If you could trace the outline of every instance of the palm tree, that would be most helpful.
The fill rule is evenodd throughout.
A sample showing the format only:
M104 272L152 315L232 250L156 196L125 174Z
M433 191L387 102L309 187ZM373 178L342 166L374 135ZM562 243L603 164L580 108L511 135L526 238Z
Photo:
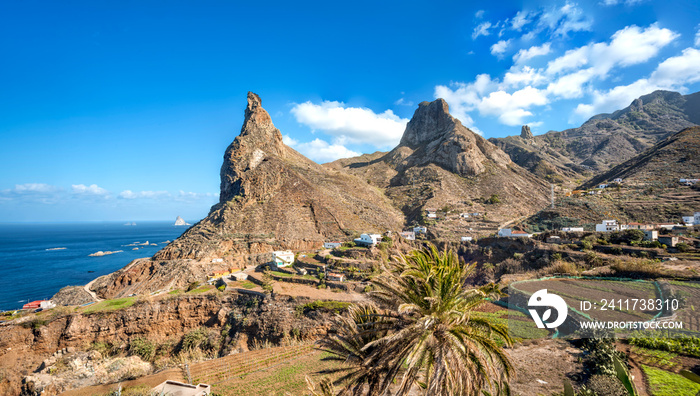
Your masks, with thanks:
M344 355L361 375L349 379L371 384L375 395L381 394L388 395L392 386L396 395L405 395L416 384L430 396L477 395L485 388L498 393L507 392L507 381L513 369L506 355L498 343L498 338L507 345L513 345L506 327L482 316L472 314L474 309L483 303L487 294L498 290L492 286L480 289L466 289L465 284L475 265L463 265L453 251L440 252L433 246L396 257L388 263L383 275L373 281L378 290L372 294L389 309L364 314L365 318L356 317L360 311L352 311L347 320L348 326L338 327L337 340L342 338L344 345L352 345L353 353ZM353 322L358 325L355 332Z
M379 309L376 305L369 303L360 303L349 307L347 315L336 317L332 335L319 341L321 349L332 355L323 359L345 363L339 368L326 371L330 373L345 373L335 382L347 384L337 395L378 395L385 367L367 365L363 363L374 353L374 348L365 348L368 344L385 336L392 323L386 319L387 313Z

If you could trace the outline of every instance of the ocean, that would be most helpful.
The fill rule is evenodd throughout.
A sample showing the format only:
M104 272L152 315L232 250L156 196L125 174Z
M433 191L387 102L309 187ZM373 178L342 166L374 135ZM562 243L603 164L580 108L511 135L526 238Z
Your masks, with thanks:
M135 225L126 225L122 222L68 223L56 224L0 224L0 310L20 309L25 302L49 298L63 287L70 285L84 285L95 278L115 271L123 267L136 258L150 257L166 245L166 241L171 241L180 236L190 226L174 226L172 222L139 222ZM121 251L115 254L94 257L88 255L100 251Z

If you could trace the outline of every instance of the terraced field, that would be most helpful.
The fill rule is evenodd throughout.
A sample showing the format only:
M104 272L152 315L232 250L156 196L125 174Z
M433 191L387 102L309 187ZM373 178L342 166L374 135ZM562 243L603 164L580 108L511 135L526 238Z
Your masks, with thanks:
M193 364L189 366L189 373L192 379L192 383L206 383L212 385L216 385L234 378L242 376L252 372L267 368L298 356L309 354L313 351L313 344L305 344L303 345L269 348L252 351L228 356L221 358Z

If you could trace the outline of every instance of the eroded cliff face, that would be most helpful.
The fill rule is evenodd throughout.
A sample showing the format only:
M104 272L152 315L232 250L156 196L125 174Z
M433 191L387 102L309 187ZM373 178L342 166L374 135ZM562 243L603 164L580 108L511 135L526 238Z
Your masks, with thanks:
M86 351L93 342L109 342L124 351L135 337L141 337L155 343L171 342L175 348L185 334L201 327L220 332L226 328L220 353L225 354L246 349L256 341L276 344L293 334L305 339L314 339L323 335L329 327L329 314L317 313L313 316L295 315L295 307L306 302L289 299L270 299L260 300L240 295L204 295L200 296L178 296L141 301L128 308L116 311L95 313L89 315L70 313L44 324L37 319L24 325L4 325L0 329L0 395L19 395L24 377L31 375L40 370L42 363L60 350ZM61 382L53 391L70 389L72 384Z

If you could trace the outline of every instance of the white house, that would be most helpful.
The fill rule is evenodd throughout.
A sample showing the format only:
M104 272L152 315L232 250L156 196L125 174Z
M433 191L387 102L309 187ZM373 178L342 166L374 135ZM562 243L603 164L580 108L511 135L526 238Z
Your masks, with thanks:
M345 275L341 273L337 273L329 272L327 274L327 279L330 281L337 281L344 282L345 280Z
M603 189L604 189L608 187L608 184L601 184L596 188Z
M213 263L222 263L223 261L223 259L221 258L215 258L210 261Z
M424 234L427 233L427 227L422 226L418 226L413 228L413 231L415 234L422 233Z
M335 241L331 242L324 242L324 245L323 245L325 249L333 249L341 246L342 244L342 243L338 241Z
M510 237L512 234L512 230L510 229L500 229L498 232L498 236L501 237Z
M620 226L616 220L603 220L601 224L596 224L596 232L608 232L620 230Z
M470 217L470 213L461 213L460 216L462 218L468 218Z
M697 216L682 216L682 223L684 223L686 225L694 225L695 223L695 217Z
M361 237L357 239L354 239L354 242L358 245L368 246L370 247L374 246L380 242L381 242L382 236L379 234L361 234Z
M694 225L700 225L700 212L695 212L694 215Z
M562 230L564 232L583 232L585 228L581 227L563 227Z
M405 239L408 240L415 240L415 232L411 231L402 231L404 232L400 232L400 236Z
M248 276L249 275L243 272L237 272L232 274L231 273L231 278L236 280L237 281L242 281L247 280Z
M614 181L616 183L623 183L623 179L621 178L615 178Z
M463 236L462 238L461 236L461 241L464 242L471 242L473 239L473 237L469 236Z
M295 259L293 251L285 250L287 251L275 251L271 252L271 259L269 263L276 268L281 268L291 266L294 262Z
M425 210L428 218L437 218L437 209L430 208L426 208Z

